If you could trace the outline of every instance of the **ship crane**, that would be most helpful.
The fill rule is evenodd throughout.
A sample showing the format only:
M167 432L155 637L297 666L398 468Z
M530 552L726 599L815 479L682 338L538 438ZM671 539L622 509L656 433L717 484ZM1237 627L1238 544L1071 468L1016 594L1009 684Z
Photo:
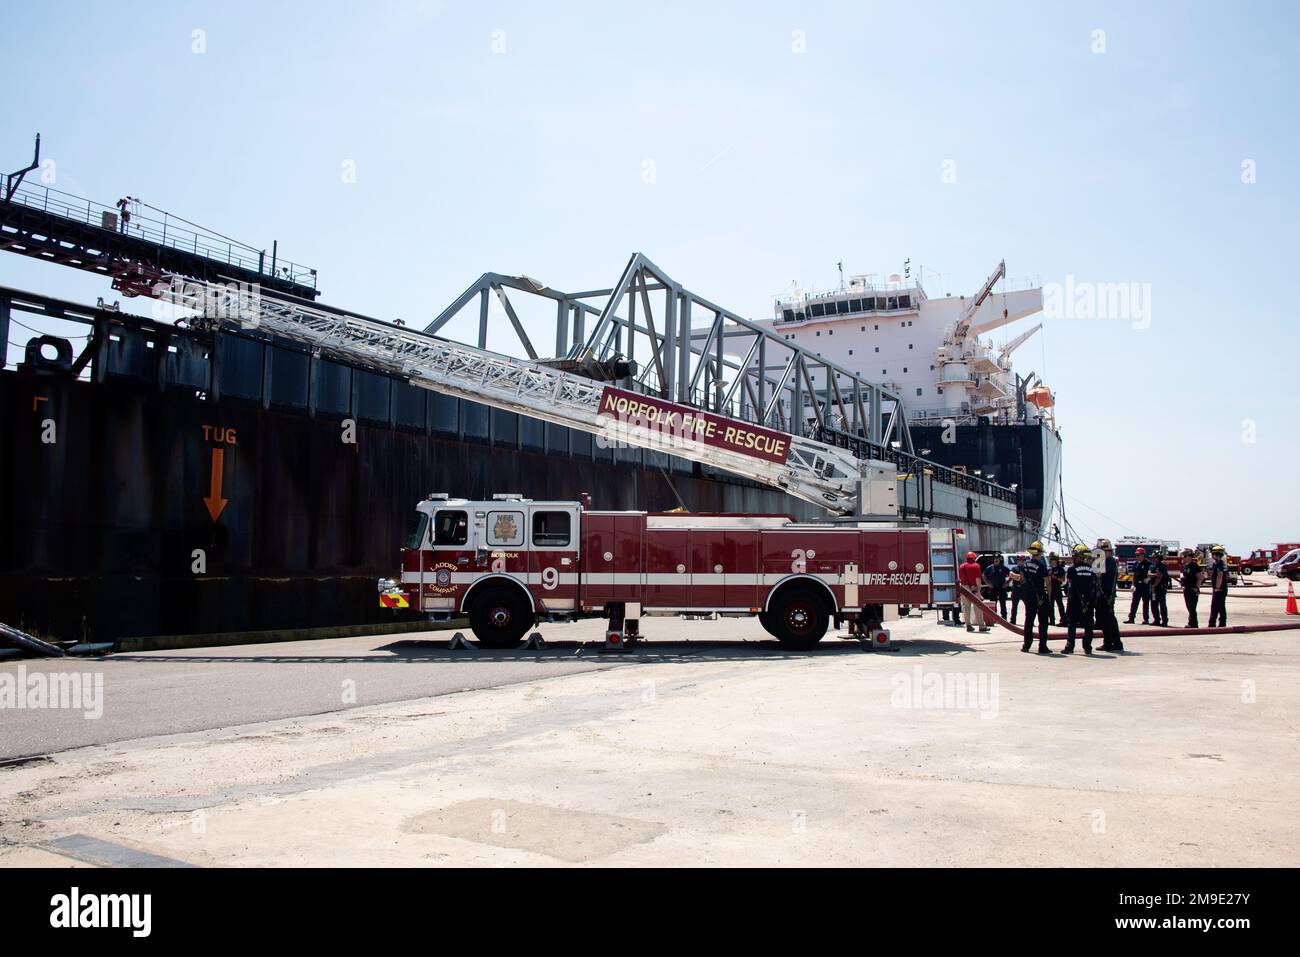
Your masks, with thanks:
M178 307L203 313L208 320L226 318L374 368L405 377L415 385L592 434L616 445L622 443L664 452L760 481L839 515L857 514L863 463L849 451L805 437L782 433L789 451L784 462L771 461L724 447L683 440L667 432L599 413L607 384L540 364L449 341L428 333L287 297L241 294L239 287L169 277L153 289L154 296ZM746 422L726 419L737 428L754 428Z
M970 330L972 320L979 309L991 293L993 286L1005 276L1005 260L1001 260L995 269L972 300L956 323L949 331L945 338L945 345L958 345L964 341Z
M1003 345L999 351L1000 360L1005 360L1009 358L1010 354L1022 345L1037 332L1042 329L1042 324L1040 323Z

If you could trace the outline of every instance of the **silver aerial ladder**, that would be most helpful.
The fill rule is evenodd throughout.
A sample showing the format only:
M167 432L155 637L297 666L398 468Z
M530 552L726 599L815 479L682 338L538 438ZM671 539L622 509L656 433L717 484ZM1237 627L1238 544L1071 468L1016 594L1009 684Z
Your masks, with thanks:
M669 432L598 414L607 384L541 364L450 341L435 335L295 299L261 294L249 295L235 285L199 282L168 276L152 290L156 298L215 320L231 319L248 329L259 329L359 363L405 377L415 385L590 433L605 440L665 452L763 482L839 515L858 515L864 463L848 451L810 438L785 433L789 454L783 463L682 439Z

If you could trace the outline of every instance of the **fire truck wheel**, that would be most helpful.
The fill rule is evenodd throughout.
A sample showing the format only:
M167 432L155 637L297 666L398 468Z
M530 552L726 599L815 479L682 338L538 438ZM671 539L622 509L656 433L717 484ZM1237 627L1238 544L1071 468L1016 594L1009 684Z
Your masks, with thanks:
M757 617L764 630L774 637L780 637L777 630L777 625L775 620L769 612L760 612Z
M768 613L774 627L773 634L783 646L795 648L811 648L824 636L830 620L825 598L809 588L791 587L779 593L771 603Z
M517 589L503 586L493 586L474 596L469 617L473 633L484 646L492 648L512 648L518 645L533 622L533 617L527 600Z

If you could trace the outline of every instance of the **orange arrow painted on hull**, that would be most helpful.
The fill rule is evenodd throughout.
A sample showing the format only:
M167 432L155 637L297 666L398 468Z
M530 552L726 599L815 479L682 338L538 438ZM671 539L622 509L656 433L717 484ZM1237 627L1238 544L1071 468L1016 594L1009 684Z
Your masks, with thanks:
M227 499L221 497L222 483L224 464L224 450L217 448L212 448L212 455L210 489L209 496L203 499L213 521L216 522L218 518L228 503Z

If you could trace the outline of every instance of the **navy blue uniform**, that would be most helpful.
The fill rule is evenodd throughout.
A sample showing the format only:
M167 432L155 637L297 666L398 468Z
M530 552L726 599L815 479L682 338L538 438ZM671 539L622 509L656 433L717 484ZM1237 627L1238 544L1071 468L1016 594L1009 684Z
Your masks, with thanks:
M1005 565L991 564L983 571L983 576L988 586L984 597L997 600L999 604L1000 616L1005 618L1007 614L1005 586L1009 573L1008 569Z
M1149 581L1151 589L1152 617L1155 625L1168 626L1167 592L1170 582L1170 576L1167 568L1161 561L1155 561L1153 565Z
M1097 588L1096 577L1090 564L1073 564L1068 570L1069 595L1066 616L1068 627L1067 643L1064 650L1068 654L1073 652L1075 643L1076 629L1083 628L1083 645L1086 653L1091 653L1093 636L1093 617Z
M1051 597L1052 601L1049 607L1049 624L1065 624L1069 621L1063 602L1063 595L1067 578L1068 570L1064 562L1059 562L1051 567Z
M1142 606L1143 623L1148 625L1150 614L1150 600L1149 577L1154 564L1144 557L1134 564L1132 580L1133 593L1127 623L1134 623L1139 600Z
M1228 587L1228 569L1224 560L1220 558L1214 561L1210 569L1210 578L1212 589L1212 594L1209 627L1226 627L1226 599Z
M1048 653L1047 636L1048 606L1051 599L1047 590L1050 573L1044 559L1031 557L1020 563L1016 569L1022 579L1020 584L1021 598L1025 606L1025 620L1022 650L1027 652L1032 644L1035 619L1038 625L1038 653Z
M1114 602L1116 597L1118 577L1118 565L1114 556L1108 555L1105 560L1104 567L1098 587L1096 614L1097 623L1102 633L1102 650L1124 651L1114 610Z
M1198 627L1197 607L1199 598L1199 593L1197 589L1201 572L1199 562L1193 559L1184 563L1182 570L1182 587L1185 604L1188 614L1188 620L1185 627L1192 628Z

